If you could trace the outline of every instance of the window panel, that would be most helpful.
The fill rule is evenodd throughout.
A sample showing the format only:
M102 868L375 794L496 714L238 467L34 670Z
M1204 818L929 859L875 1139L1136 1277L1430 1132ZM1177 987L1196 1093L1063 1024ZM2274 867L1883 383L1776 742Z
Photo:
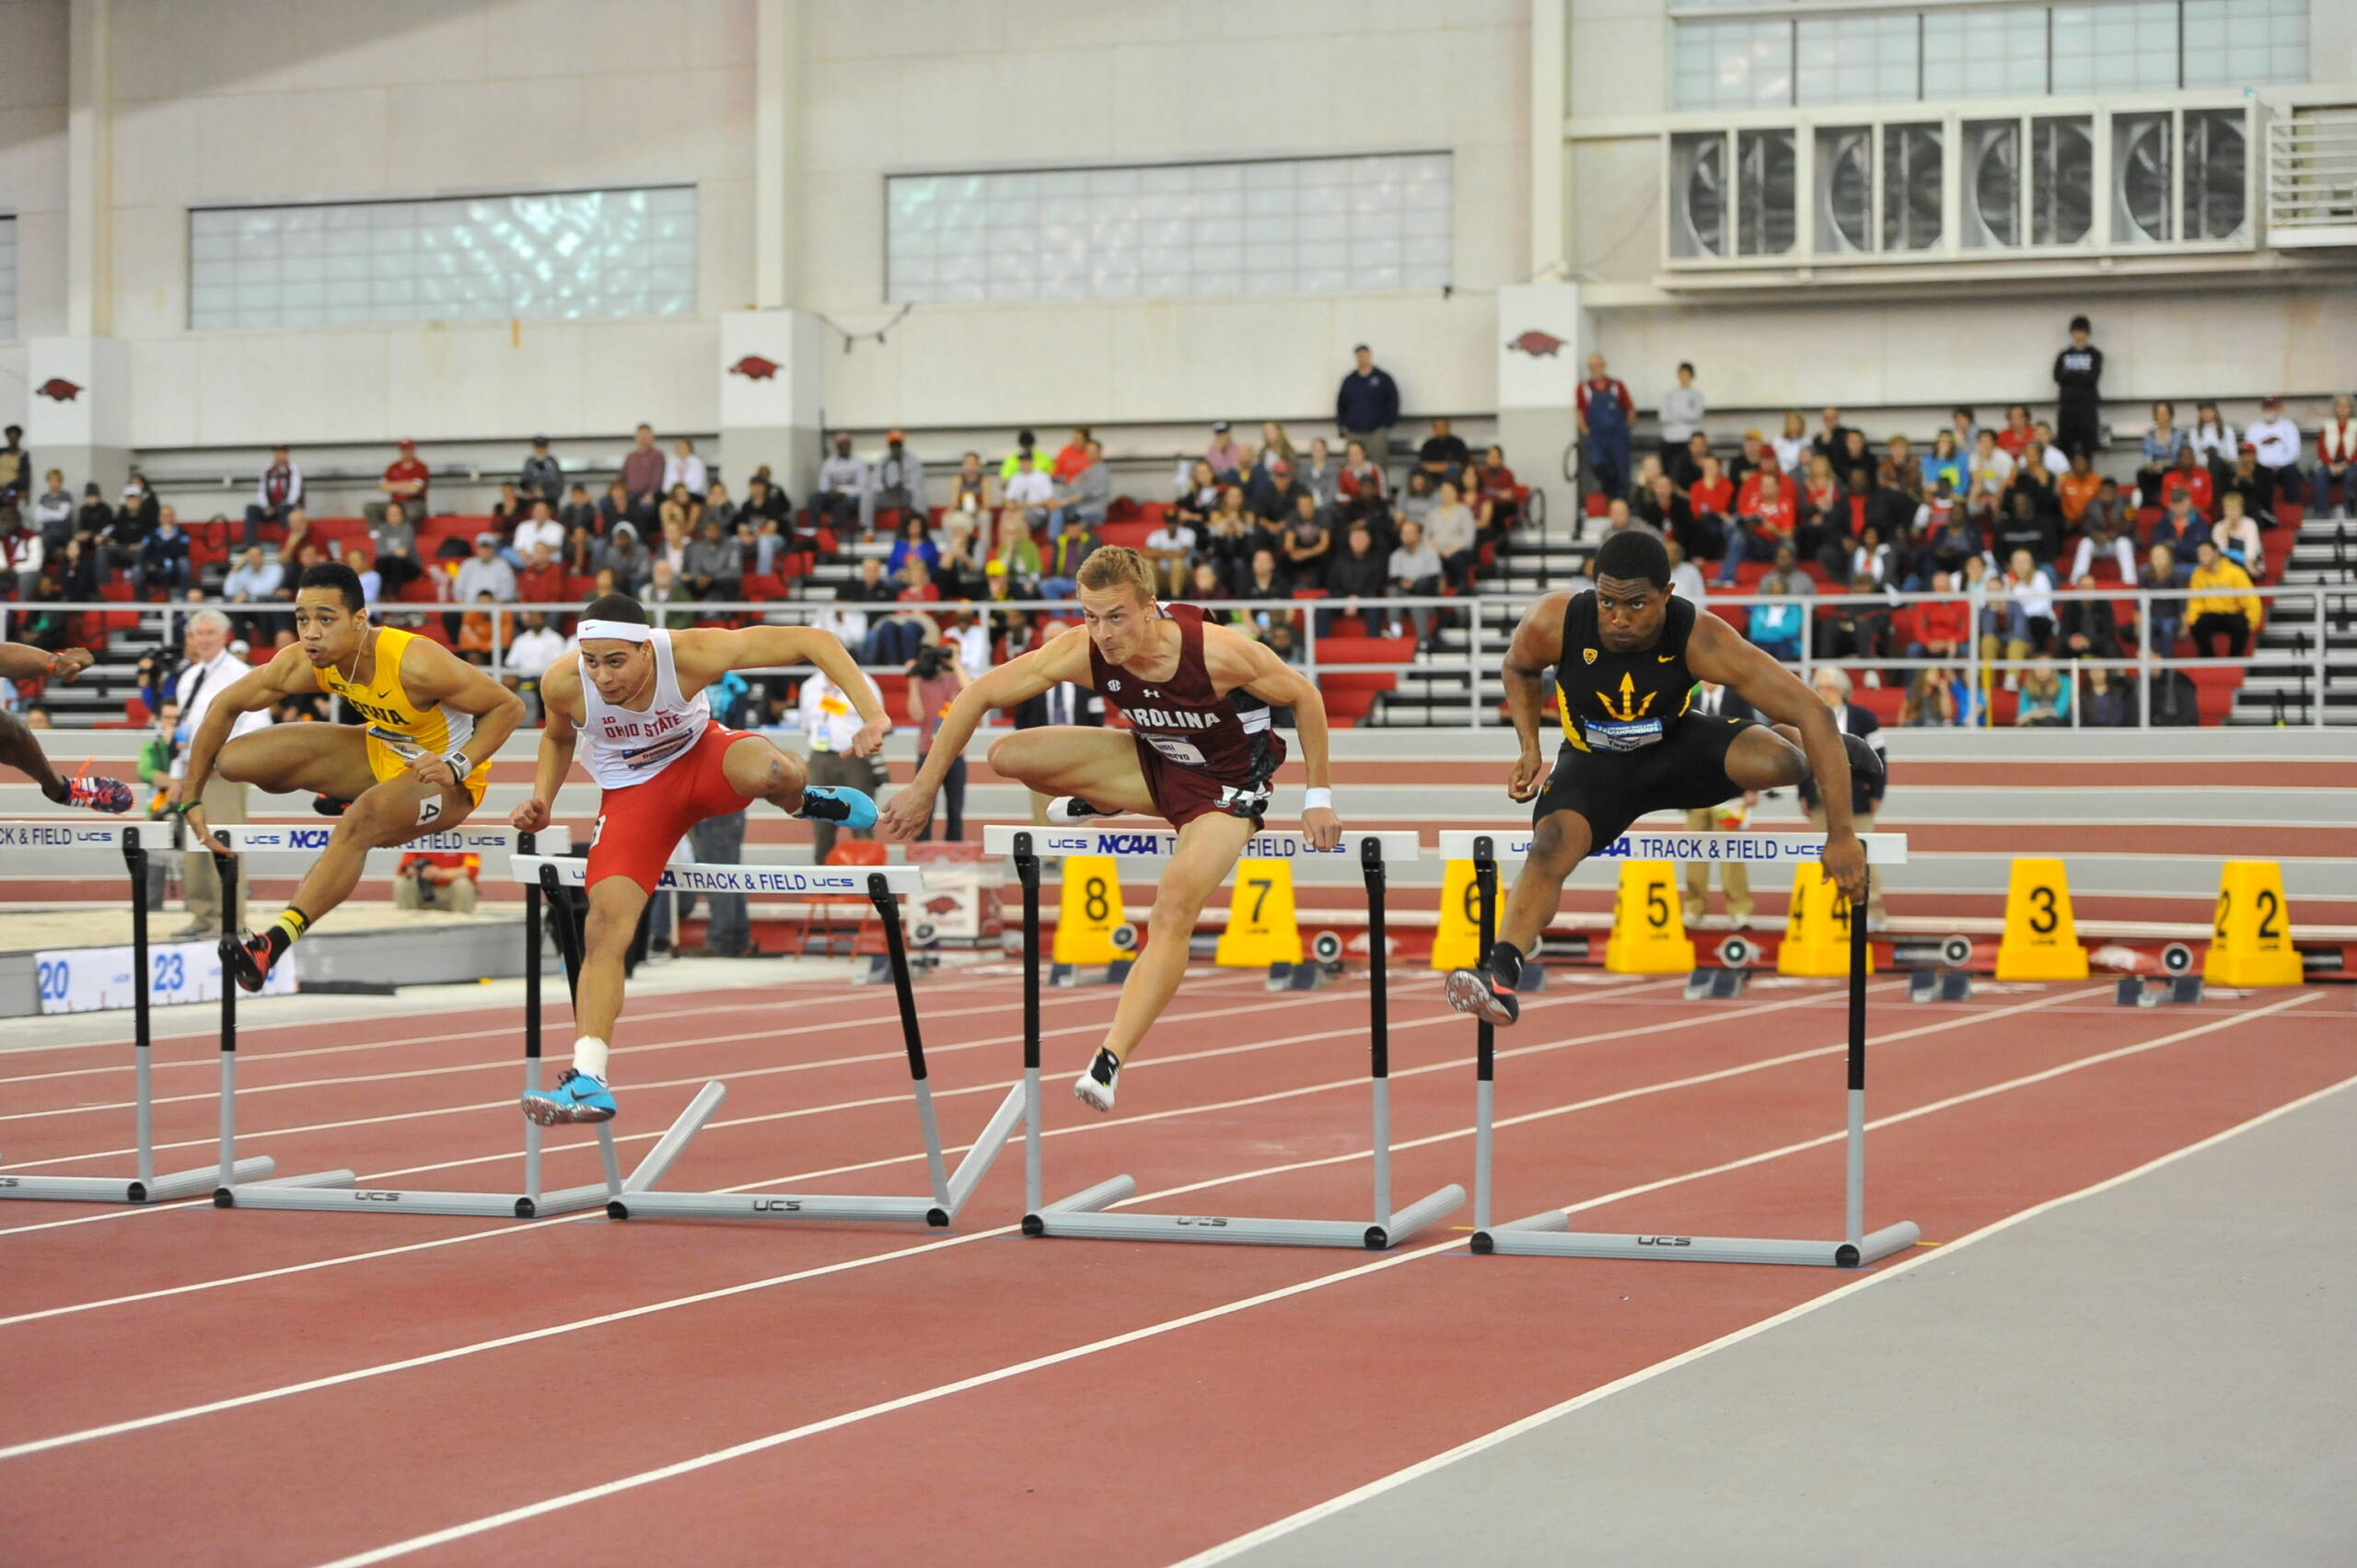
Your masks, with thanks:
M1119 298L1438 286L1449 282L1453 220L1452 163L1447 154L1152 166L1120 169L888 177L887 198L888 293L896 302L955 299ZM947 205L972 215L953 225L931 220ZM1005 226L1008 213L1025 214L1019 240ZM955 262L987 257L988 269L968 272Z
M190 325L203 330L437 319L690 314L695 309L697 254L692 186L480 197L462 201L376 203L191 212Z

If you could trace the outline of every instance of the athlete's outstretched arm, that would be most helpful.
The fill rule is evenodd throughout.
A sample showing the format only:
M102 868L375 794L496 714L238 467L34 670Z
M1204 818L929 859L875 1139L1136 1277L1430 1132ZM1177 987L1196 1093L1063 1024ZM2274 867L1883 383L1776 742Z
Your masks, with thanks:
M442 703L476 719L464 768L455 767L448 758L423 754L411 761L410 772L424 782L451 788L474 766L493 757L520 724L525 711L521 698L490 677L484 670L461 659L446 647L421 636L408 643L401 659L401 680L419 707Z
M90 665L93 656L88 650L78 647L64 648L54 654L35 646L12 643L0 643L0 679L20 680L52 676L70 682Z
M531 796L511 812L511 824L521 831L538 832L546 829L552 818L553 802L569 772L577 745L577 721L574 715L580 703L581 677L578 660L561 657L543 673L539 686L544 712L543 730L538 752L534 788Z
M1697 678L1732 689L1765 718L1796 728L1827 818L1828 836L1822 857L1823 869L1854 905L1866 898L1864 848L1856 836L1852 818L1852 772L1841 734L1828 706L1800 679L1762 649L1746 640L1719 616L1698 611L1687 652L1687 666Z
M1317 848L1331 849L1341 841L1341 824L1331 805L1331 777L1328 723L1321 692L1301 671L1291 667L1264 644L1219 628L1205 627L1205 657L1215 685L1230 691L1239 686L1271 704L1292 709L1302 747L1306 792L1302 814L1303 832Z
M868 756L879 749L892 726L878 692L844 645L833 634L816 628L761 625L737 629L695 628L674 633L674 654L699 687L731 670L761 669L807 662L819 668L850 699L865 722L851 749L855 756Z
M901 840L912 839L930 820L932 803L951 764L963 753L986 712L1012 707L1064 681L1086 682L1089 672L1087 631L1074 627L1029 653L993 668L965 687L945 714L925 761L914 780L882 807L879 824L881 837Z
M1537 797L1550 771L1544 759L1540 734L1546 698L1546 674L1562 657L1562 631L1569 594L1544 595L1527 609L1512 639L1503 668L1509 714L1520 741L1520 752L1508 778L1507 794L1515 802L1527 802Z

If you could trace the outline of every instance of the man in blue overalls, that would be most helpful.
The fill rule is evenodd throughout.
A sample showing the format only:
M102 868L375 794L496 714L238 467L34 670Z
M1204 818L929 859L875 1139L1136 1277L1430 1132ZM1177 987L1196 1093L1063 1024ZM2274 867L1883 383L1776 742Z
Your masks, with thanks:
M1633 401L1625 384L1607 374L1604 355L1591 353L1586 363L1588 377L1577 389L1577 413L1586 460L1598 492L1609 498L1627 499L1631 472L1631 452Z

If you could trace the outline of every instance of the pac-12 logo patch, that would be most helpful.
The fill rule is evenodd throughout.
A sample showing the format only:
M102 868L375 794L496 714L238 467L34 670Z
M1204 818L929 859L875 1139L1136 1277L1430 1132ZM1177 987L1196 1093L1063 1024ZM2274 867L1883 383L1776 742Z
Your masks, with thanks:
M1597 650L1591 647L1583 650L1585 663L1592 665L1597 659Z

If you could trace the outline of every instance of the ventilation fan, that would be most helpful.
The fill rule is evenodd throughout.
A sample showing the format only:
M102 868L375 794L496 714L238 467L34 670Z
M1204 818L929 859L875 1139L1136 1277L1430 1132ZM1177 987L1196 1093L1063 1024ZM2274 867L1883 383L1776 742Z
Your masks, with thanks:
M1738 186L1736 252L1745 255L1782 254L1792 250L1795 238L1796 134L1789 129L1738 132L1736 168Z
M1818 130L1816 137L1815 245L1819 253L1864 252L1872 250L1872 134L1864 128Z
M2115 114L2112 126L2112 237L2116 243L2165 243L2173 238L2170 125L2167 113Z
M1970 122L1964 128L1965 244L1968 248L2012 248L2020 245L2020 126L2014 121Z
M1727 253L1726 226L1726 139L1720 134L1674 135L1670 154L1670 188L1673 192L1670 249L1673 257L1724 257Z
M2185 114L2182 168L2186 238L2218 240L2233 238L2243 230L2247 215L2247 148L2240 110L2189 111Z
M1926 250L1937 247L1942 237L1944 182L1941 128L1935 125L1887 126L1883 133L1883 248L1887 250Z
M2084 117L2039 119L2034 122L2031 146L2031 244L2043 246L2076 243L2087 238L2092 223L2093 146L2090 122Z

